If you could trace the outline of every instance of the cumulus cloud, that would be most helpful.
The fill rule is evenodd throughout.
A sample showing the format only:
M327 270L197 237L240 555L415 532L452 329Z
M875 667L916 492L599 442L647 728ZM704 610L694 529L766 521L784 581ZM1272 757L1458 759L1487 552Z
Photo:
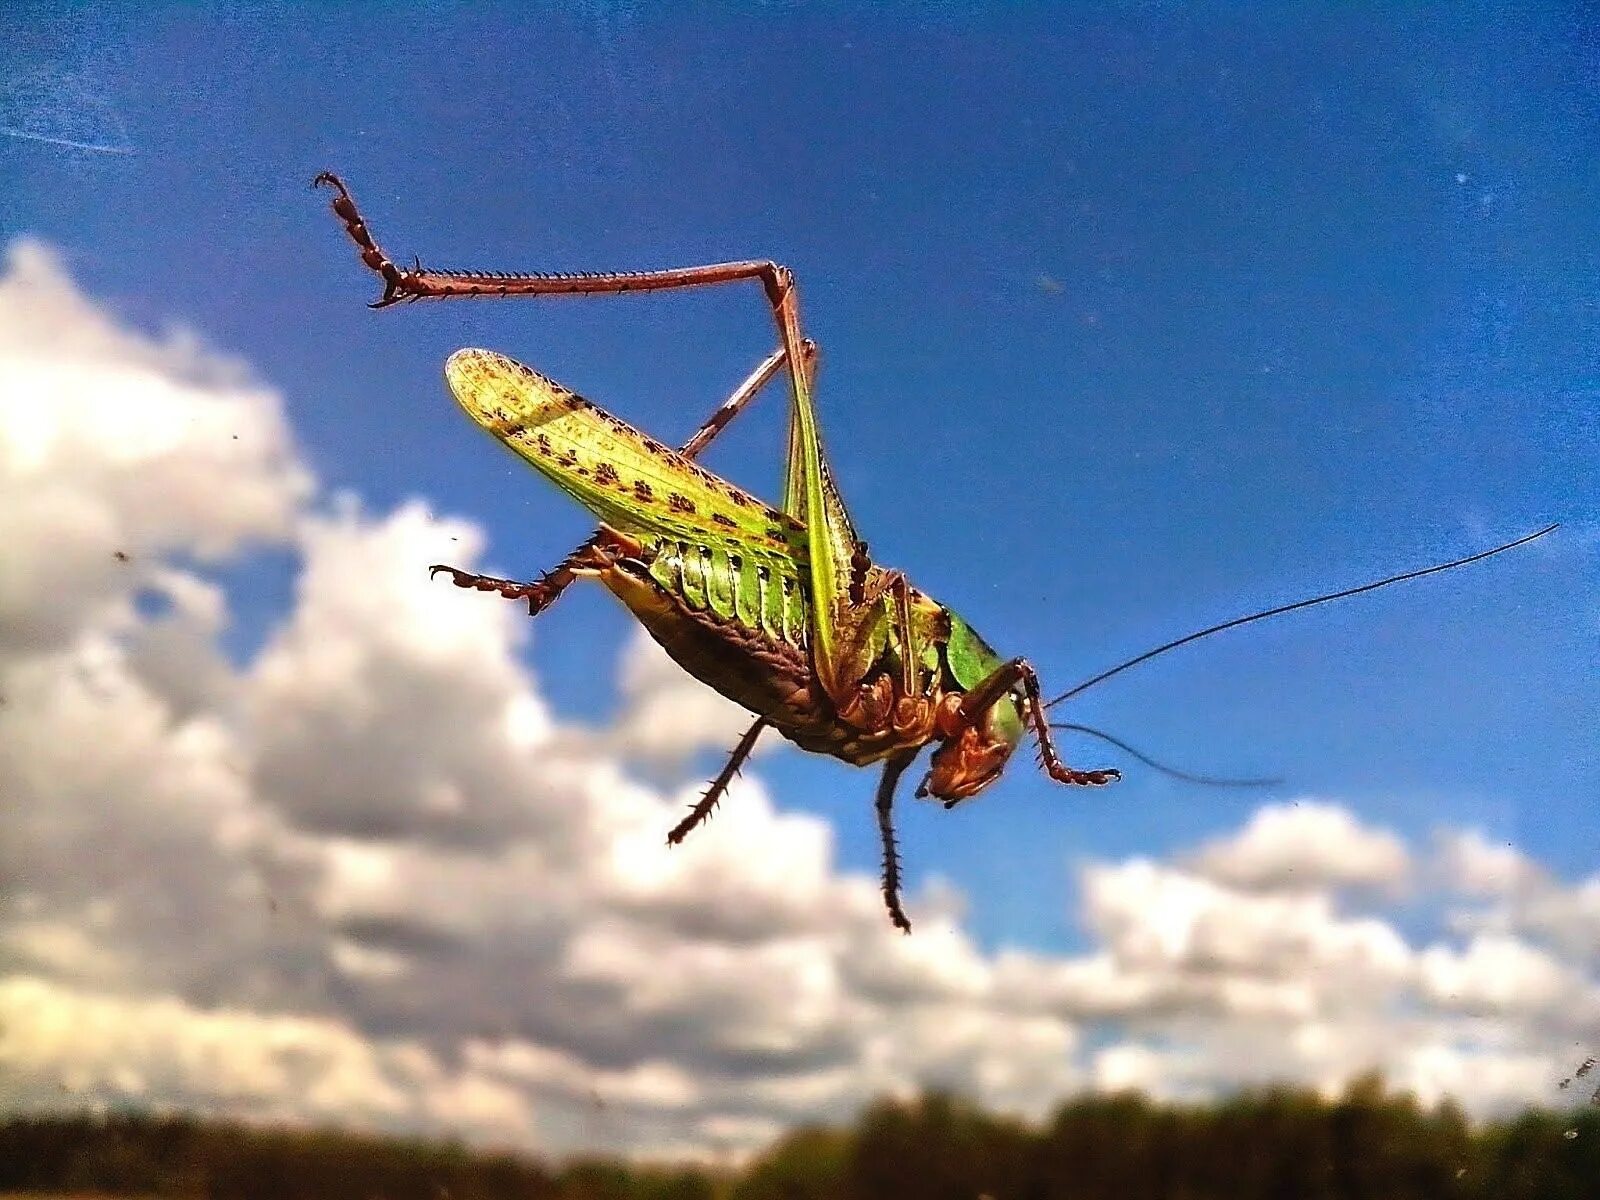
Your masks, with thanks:
M0 576L0 639L11 654L58 647L94 620L125 618L133 580L146 580L164 553L183 551L206 558L226 553L248 540L281 537L311 479L294 455L278 399L237 364L206 353L184 335L152 340L122 329L76 290L51 251L36 243L21 240L9 248L0 278L0 358L6 372L0 394L0 536L8 567Z
M1600 878L1573 885L1461 832L1443 834L1432 875L1468 907L1457 923L1421 933L1374 906L1421 877L1414 848L1329 801L1264 807L1242 828L1175 857L1084 862L1077 878L1083 952L985 951L964 928L963 897L939 887L909 898L918 933L903 939L885 922L874 879L840 870L827 824L784 809L756 774L739 780L711 828L670 852L662 837L697 790L638 776L636 763L731 740L746 718L637 641L623 659L620 717L604 729L579 729L551 711L521 653L528 622L518 609L429 582L420 564L481 553L482 532L417 500L375 514L354 498L318 496L271 390L182 334L155 339L124 329L80 293L46 249L13 248L0 282L0 790L6 808L0 866L0 1072L23 1107L133 1100L263 1120L335 1121L463 1136L555 1152L585 1147L658 1155L753 1149L795 1122L843 1117L875 1095L937 1084L1034 1116L1074 1088L1141 1086L1168 1096L1283 1078L1331 1088L1376 1065L1429 1099L1451 1091L1482 1112L1535 1099L1566 1071L1571 1040L1598 1032L1592 945L1600 924ZM207 565L265 543L298 557L296 594L258 652L239 664L221 653L230 600Z
M1201 873L1224 883L1255 889L1317 889L1340 885L1395 886L1407 876L1411 866L1406 849L1394 834L1360 824L1348 811L1335 805L1307 801L1290 805L1270 804L1261 808L1238 834L1204 845L1192 860Z
M730 749L753 721L752 714L685 674L642 629L635 633L625 651L619 679L624 705L610 735L613 744L620 752L672 763L681 762L699 748ZM768 732L757 746L772 745L778 736Z
M1419 980L1423 995L1439 1008L1488 1015L1561 1014L1586 1024L1596 1012L1594 985L1578 970L1549 953L1505 934L1478 934L1461 950L1439 945L1428 948L1419 958Z
M467 560L476 555L481 535L461 522L441 521L415 501L381 519L368 519L346 498L332 516L304 518L297 533L304 561L292 616L270 641L250 671L246 686L257 750L253 779L264 799L300 828L321 833L496 845L527 831L536 814L525 793L534 783L527 750L549 737L550 718L512 654L527 621L510 605L467 605L429 580L416 564L452 553Z
M1449 914L1451 926L1466 934L1495 933L1529 939L1564 960L1579 964L1591 972L1600 968L1600 873L1569 886L1509 843L1492 843L1478 830L1444 830L1437 836L1432 874L1461 902Z

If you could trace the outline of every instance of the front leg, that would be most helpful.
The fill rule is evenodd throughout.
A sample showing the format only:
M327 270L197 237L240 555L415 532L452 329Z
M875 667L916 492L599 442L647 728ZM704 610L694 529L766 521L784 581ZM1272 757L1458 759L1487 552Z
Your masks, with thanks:
M1067 767L1056 752L1049 724L1044 714L1037 674L1024 658L1016 658L1003 664L964 697L956 711L953 733L961 727L974 725L984 716L991 705L1020 684L1023 690L1025 714L1038 739L1042 764L1053 780L1075 786L1102 786L1121 779L1120 772L1114 769L1078 770Z

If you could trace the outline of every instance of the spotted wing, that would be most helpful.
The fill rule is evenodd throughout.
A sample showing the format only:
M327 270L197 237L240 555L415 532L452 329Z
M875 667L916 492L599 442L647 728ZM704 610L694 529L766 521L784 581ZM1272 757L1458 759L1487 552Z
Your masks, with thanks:
M806 531L804 525L524 365L490 350L462 349L448 359L445 372L451 390L468 415L592 513L602 524L641 544L652 562L651 575L695 609L707 608L796 642L805 640L808 607Z

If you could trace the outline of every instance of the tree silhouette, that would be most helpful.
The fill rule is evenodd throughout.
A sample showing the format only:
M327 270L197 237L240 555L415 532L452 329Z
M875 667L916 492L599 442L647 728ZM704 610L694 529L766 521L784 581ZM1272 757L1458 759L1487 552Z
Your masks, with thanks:
M581 1161L557 1169L526 1158L476 1153L458 1144L381 1138L331 1131L285 1131L180 1117L122 1113L105 1116L15 1117L0 1125L0 1192L215 1198L219 1200L317 1200L331 1196L396 1200L735 1200L1024 1200L1587 1200L1600 1195L1600 1109L1561 1113L1535 1111L1474 1127L1453 1103L1427 1109L1373 1075L1357 1079L1334 1101L1303 1089L1275 1088L1240 1094L1211 1105L1166 1105L1137 1094L1085 1096L1069 1100L1038 1128L982 1111L966 1100L938 1091L910 1101L882 1100L868 1107L849 1129L805 1127L788 1135L735 1177L698 1167L649 1167L615 1161Z

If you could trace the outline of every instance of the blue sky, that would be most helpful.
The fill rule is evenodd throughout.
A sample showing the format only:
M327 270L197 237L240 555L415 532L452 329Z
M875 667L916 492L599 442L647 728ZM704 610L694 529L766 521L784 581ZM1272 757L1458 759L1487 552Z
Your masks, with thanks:
M1569 876L1591 871L1600 848L1596 563L1597 36L1581 9L1449 6L1378 18L1350 7L1062 6L992 14L774 6L718 15L594 4L580 10L458 7L390 11L12 8L0 41L0 235L33 234L61 247L74 277L134 325L188 324L277 387L316 472L381 510L415 494L488 527L490 569L537 572L587 530L584 515L469 427L443 392L440 363L467 343L511 352L660 436L684 436L773 344L769 318L755 288L667 298L445 305L368 313L373 286L307 181L322 168L344 173L386 247L433 265L515 269L637 268L770 255L797 271L808 330L823 346L820 411L838 477L876 554L968 617L1001 651L1030 656L1053 691L1159 641L1241 612L1471 551L1560 519L1559 537L1488 565L1222 637L1175 654L1084 697L1071 713L1195 771L1284 775L1284 795L1326 795L1414 837L1445 821L1505 836ZM973 895L970 922L987 944L1071 945L1064 859L1167 851L1239 822L1263 796L1195 790L1072 742L1073 759L1126 768L1114 791L1065 793L1018 761L1001 785L955 814L904 804L900 827L913 882L938 873ZM627 623L611 600L577 591L538 624L528 659L563 712L600 716ZM870 774L784 750L761 767L781 804L828 815L848 866L874 863ZM715 468L770 495L780 474L782 407L777 392L709 454ZM245 655L287 605L293 562L253 559L232 575Z

